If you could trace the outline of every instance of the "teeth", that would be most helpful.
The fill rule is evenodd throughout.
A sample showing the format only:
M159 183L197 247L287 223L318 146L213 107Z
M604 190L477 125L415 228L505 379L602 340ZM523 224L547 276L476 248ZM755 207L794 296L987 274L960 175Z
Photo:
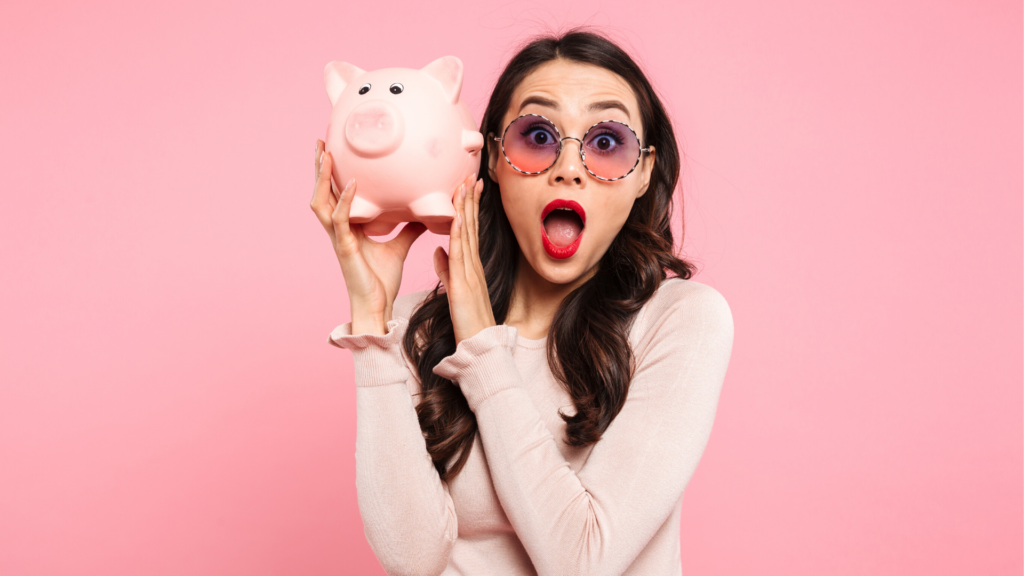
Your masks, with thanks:
M551 212L558 210L574 212L575 214L575 210L572 209L567 207L560 207L552 210Z

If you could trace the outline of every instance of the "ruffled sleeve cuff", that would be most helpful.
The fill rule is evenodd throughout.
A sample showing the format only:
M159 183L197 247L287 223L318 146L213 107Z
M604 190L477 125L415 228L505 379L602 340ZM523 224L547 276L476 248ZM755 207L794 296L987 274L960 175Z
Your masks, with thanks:
M370 387L407 382L411 375L402 351L401 344L408 325L408 318L396 318L387 322L387 333L383 335L371 334L352 335L350 322L340 325L331 332L327 340L328 344L351 350L354 358L355 380L356 387Z
M517 341L518 332L517 328L502 324L483 329L472 337L460 342L455 353L445 358L432 369L433 373L457 383L466 399L470 408L475 412L478 406L489 397L503 390L519 386L521 382L518 369L514 362L513 354Z

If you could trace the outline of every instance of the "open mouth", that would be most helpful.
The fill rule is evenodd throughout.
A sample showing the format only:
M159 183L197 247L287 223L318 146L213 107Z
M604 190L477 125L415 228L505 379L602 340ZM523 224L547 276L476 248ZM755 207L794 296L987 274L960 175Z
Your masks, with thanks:
M586 216L582 206L573 200L556 199L547 205L541 214L542 234L546 251L555 258L566 258L572 255L577 249L585 227Z

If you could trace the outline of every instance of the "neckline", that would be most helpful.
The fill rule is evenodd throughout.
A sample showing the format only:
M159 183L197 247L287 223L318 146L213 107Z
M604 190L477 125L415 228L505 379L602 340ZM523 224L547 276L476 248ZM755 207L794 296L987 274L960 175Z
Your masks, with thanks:
M539 339L529 339L517 334L517 346L532 349L545 347L548 336L544 336L543 338Z

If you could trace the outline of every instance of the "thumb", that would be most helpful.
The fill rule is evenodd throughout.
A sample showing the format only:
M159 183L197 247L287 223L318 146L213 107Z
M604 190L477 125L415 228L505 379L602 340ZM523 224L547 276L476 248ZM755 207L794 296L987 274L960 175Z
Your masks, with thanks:
M403 260L405 259L411 246L417 238L423 234L427 229L423 223L417 222L409 222L404 226L400 232L392 241L393 241Z
M443 284L446 291L448 290L449 268L448 256L442 247L438 246L435 250L433 256L435 271Z

